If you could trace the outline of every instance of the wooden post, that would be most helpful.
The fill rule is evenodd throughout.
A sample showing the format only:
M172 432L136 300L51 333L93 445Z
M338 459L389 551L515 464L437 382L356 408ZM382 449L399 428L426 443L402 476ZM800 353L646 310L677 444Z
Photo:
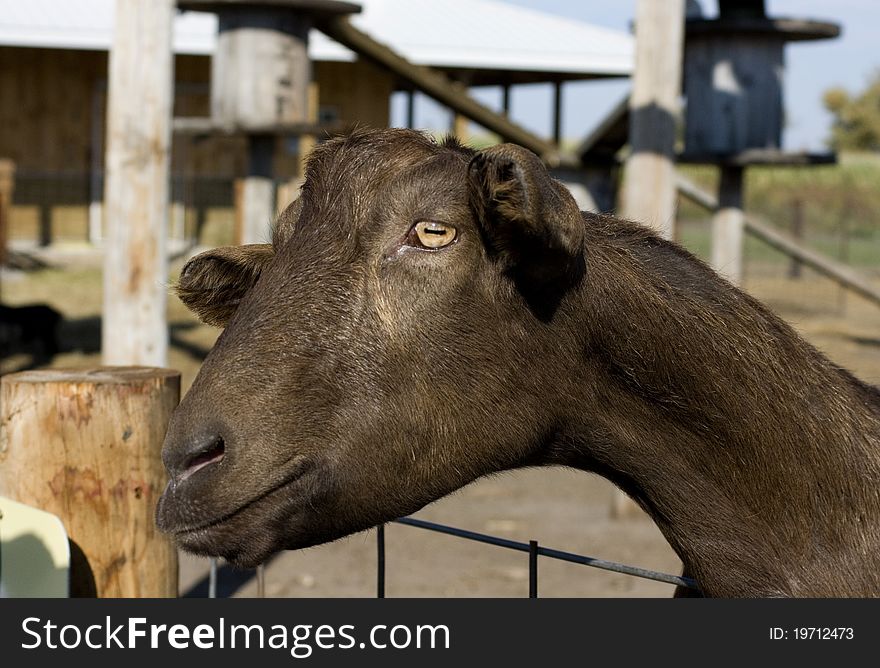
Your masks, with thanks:
M15 173L15 166L12 160L4 159L0 159L0 266L5 264L8 240L8 232L10 224L11 206L14 189Z
M466 142L468 137L468 127L470 122L468 118L455 112L453 115L452 134L458 138L461 142Z
M723 165L721 169L721 179L719 189L719 210L713 215L712 224L711 257L710 264L720 274L736 285L741 285L743 276L743 256L744 216L742 200L743 180L743 167Z
M684 27L684 0L638 0L635 25L636 41L636 60L630 104L630 144L632 153L627 160L622 212L626 218L646 223L668 238L673 236L676 196L676 177L674 165L676 122L679 113L678 100L680 94Z
M466 116L451 108L452 120L450 131L454 136L462 142L466 142L469 134L469 129L470 119ZM468 82L471 77L465 76L465 78L458 79L456 83L462 86L463 90L466 95L470 94L468 87Z
M675 144L676 122L679 113L678 100L680 94L684 30L685 0L638 0L635 24L636 44L636 59L629 105L629 140L631 153L626 162L622 208L623 217L648 224L669 240L674 237L676 193ZM638 506L620 491L615 491L610 512L614 518L637 514Z
M57 370L28 371L4 376L0 385L0 494L60 516L72 543L71 594L105 597L173 597L177 595L177 552L171 541L154 527L155 507L167 481L160 453L169 418L180 397L180 374L174 370L140 367L120 367L65 371Z
M39 208L38 231L38 245L44 248L48 246L52 243L52 204L48 200L57 195L58 184L49 184L49 193L44 194L47 199L40 203Z
M241 236L235 240L239 244L251 244L268 243L271 239L271 226L275 216L276 206L273 173L273 161L275 145L275 137L271 135L253 135L248 138L249 153L248 173L242 181L241 202Z
M102 351L104 364L136 364L164 366L167 356L168 334L166 320L167 265L166 244L168 220L172 100L173 83L172 32L173 0L116 0L114 37L109 59L109 85L105 195L105 208L107 240L104 267L104 306L102 324Z
M172 200L170 212L171 222L170 235L172 239L178 242L185 242L185 227L186 209L185 202L181 199Z
M296 162L294 175L276 188L276 208L280 213L299 196L301 186L304 182L308 158L311 152L317 144L316 136L312 134L303 134L298 137ZM308 85L308 112L307 121L317 123L319 114L320 90L318 83L314 81Z

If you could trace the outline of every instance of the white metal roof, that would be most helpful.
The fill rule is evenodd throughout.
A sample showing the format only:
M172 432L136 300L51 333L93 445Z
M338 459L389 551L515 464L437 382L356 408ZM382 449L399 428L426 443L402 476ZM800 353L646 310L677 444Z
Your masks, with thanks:
M364 10L351 19L356 26L398 51L415 63L439 67L546 72L575 75L629 75L633 64L633 38L626 33L546 14L495 0L359 0ZM111 43L115 0L0 0L0 45L95 50L108 50ZM216 18L212 14L185 12L175 18L174 47L178 54L210 54L215 46ZM353 60L353 54L314 29L310 36L309 53L315 61Z

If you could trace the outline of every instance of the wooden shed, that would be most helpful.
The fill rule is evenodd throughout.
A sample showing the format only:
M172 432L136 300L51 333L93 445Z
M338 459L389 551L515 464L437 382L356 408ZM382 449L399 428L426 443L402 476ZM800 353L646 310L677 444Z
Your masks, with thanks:
M103 172L108 49L112 35L114 0L0 0L0 158L13 161L16 177L8 237L14 242L98 242L102 237ZM511 85L628 76L632 67L632 37L626 34L490 0L362 0L363 11L351 19L356 26L421 65L429 65L470 86L498 85L508 92ZM173 138L171 240L195 239L208 244L231 240L236 179L245 172L247 157L245 137L177 135ZM319 121L382 127L390 123L390 98L395 91L410 91L408 84L389 72L362 59L314 29L309 37L309 55L313 64L313 113ZM211 56L216 46L216 15L182 11L175 19L175 118L209 116ZM276 139L274 174L280 183L293 178L300 168L300 140L291 136Z

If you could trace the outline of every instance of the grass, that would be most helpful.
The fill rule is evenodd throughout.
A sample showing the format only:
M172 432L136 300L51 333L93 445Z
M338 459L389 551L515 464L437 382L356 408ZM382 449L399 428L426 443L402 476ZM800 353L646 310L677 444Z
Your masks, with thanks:
M880 271L880 229L859 236L851 235L844 245L836 233L812 230L808 229L803 240L809 247L845 264L864 271ZM698 220L687 220L680 223L677 230L677 241L691 252L705 260L709 259L711 239L711 228L709 218ZM790 258L759 240L746 234L744 249L745 262L786 265L790 263Z
M842 228L846 228L851 237L875 240L880 228L880 154L843 154L838 164L807 167L783 167L755 166L746 170L745 205L747 211L761 215L782 228L790 228L794 214L795 202L800 201L803 207L804 225L808 236L813 235L819 238L835 234ZM719 172L715 167L685 165L680 168L685 175L713 192L717 191ZM680 216L685 219L704 218L705 211L684 199L680 206Z

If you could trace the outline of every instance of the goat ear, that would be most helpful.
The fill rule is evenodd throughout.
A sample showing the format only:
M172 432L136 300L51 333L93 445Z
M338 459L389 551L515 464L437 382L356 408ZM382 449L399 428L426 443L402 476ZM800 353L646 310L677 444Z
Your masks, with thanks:
M538 156L524 148L510 144L503 144L483 150L473 157L468 168L469 202L480 229L489 256L500 264L504 272L512 279L534 313L543 320L549 320L566 292L577 285L584 275L584 221L573 198L564 186L552 179Z
M269 244L220 247L199 254L185 264L175 290L182 302L206 324L224 327L234 313L245 294L253 287L263 269L274 256L273 246Z

